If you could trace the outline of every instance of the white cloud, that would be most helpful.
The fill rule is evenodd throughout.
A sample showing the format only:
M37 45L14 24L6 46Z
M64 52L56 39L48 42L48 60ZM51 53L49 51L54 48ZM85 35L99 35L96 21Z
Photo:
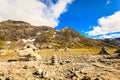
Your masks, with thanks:
M11 19L12 20L20 20L25 21L34 25L45 25L53 27L56 27L58 25L59 21L59 19L60 15L66 11L67 11L67 5L71 3L74 0L58 0L57 3L53 4L55 3L52 3L52 0L46 0L49 5L46 4L39 0L0 0L0 21Z
M101 17L103 18L98 19L98 22L99 26L95 26L92 28L94 29L85 33L89 34L89 36L96 36L108 34L118 32L120 32L120 11L118 11L116 12L112 15L105 17Z
M115 38L120 37L120 34L116 34L115 32L115 34L103 35L98 38Z
M106 5L109 5L111 2L111 0L107 0Z

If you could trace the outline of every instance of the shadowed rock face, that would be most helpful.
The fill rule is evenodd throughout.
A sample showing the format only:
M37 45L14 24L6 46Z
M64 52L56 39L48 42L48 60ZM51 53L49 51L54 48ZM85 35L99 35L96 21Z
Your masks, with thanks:
M116 58L120 59L120 52L116 57Z
M116 53L120 53L120 49L119 49L114 52Z
M102 47L100 52L97 54L104 54L108 55L109 54L105 47Z
M101 39L101 41L111 44L116 46L120 46L120 37L118 38L111 38Z

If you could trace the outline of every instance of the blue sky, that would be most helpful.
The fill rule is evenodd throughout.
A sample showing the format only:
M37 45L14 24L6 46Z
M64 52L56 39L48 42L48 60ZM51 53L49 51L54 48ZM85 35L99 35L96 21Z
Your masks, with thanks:
M99 25L98 23L98 19L105 16L109 16L114 14L116 12L120 10L120 0L74 0L73 3L68 6L68 11L60 16L59 21L60 19L60 22L58 26L57 25L56 29L60 29L66 26L72 27L71 28L76 30L80 33L88 37L93 38L99 38L103 35L95 36L91 36L85 33L94 29L93 28L93 27ZM109 34L110 33L106 34L106 38L108 34L110 36ZM116 33L119 34L119 31Z
M69 27L77 31L83 35L90 38L111 38L120 37L120 0L28 0L0 0L0 21L4 21L9 19L14 20L24 21L29 23L33 25L39 26L43 26L43 25L52 27L57 29L58 30L59 30L65 27Z

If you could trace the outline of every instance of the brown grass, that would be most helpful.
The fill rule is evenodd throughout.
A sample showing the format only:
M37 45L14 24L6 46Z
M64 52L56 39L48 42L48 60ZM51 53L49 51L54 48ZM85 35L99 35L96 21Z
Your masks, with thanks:
M82 48L78 49L69 49L66 51L63 50L65 49L61 49L57 51L54 50L56 49L43 49L39 51L39 55L40 54L42 58L46 58L51 56L55 54L56 55L62 55L62 56L76 53L81 54L87 53L91 54L95 54L99 53L100 49L86 48ZM113 52L117 49L107 49L109 53L115 53Z
M100 49L86 48L81 48L79 49L69 49L66 51L63 50L65 49L60 49L57 51L54 50L56 49L42 49L38 51L40 52L38 52L41 56L43 59L49 57L50 57L55 54L56 55L61 55L62 56L76 53L81 54L87 53L92 54L97 54L100 50ZM9 49L6 53L6 55L0 55L0 58L8 57L13 58L17 58L18 57L17 53L14 52L10 50ZM115 53L113 52L117 49L107 49L109 53Z

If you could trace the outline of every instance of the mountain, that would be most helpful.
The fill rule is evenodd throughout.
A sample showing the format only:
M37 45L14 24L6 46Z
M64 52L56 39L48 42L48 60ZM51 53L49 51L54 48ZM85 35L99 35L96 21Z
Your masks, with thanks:
M106 39L101 39L101 41L111 44L115 46L120 46L120 38L104 38Z
M12 46L22 44L20 43L19 43L21 39L35 39L35 45L39 47L40 48L46 48L44 47L51 48L63 48L67 46L67 47L72 48L90 47L95 47L95 48L104 46L109 47L114 47L110 45L99 40L98 40L87 38L74 30L68 27L66 27L60 30L55 30L55 29L48 26L35 26L30 24L26 22L20 21L7 20L7 21L0 22L0 41L4 41L3 42L7 41L11 41Z

